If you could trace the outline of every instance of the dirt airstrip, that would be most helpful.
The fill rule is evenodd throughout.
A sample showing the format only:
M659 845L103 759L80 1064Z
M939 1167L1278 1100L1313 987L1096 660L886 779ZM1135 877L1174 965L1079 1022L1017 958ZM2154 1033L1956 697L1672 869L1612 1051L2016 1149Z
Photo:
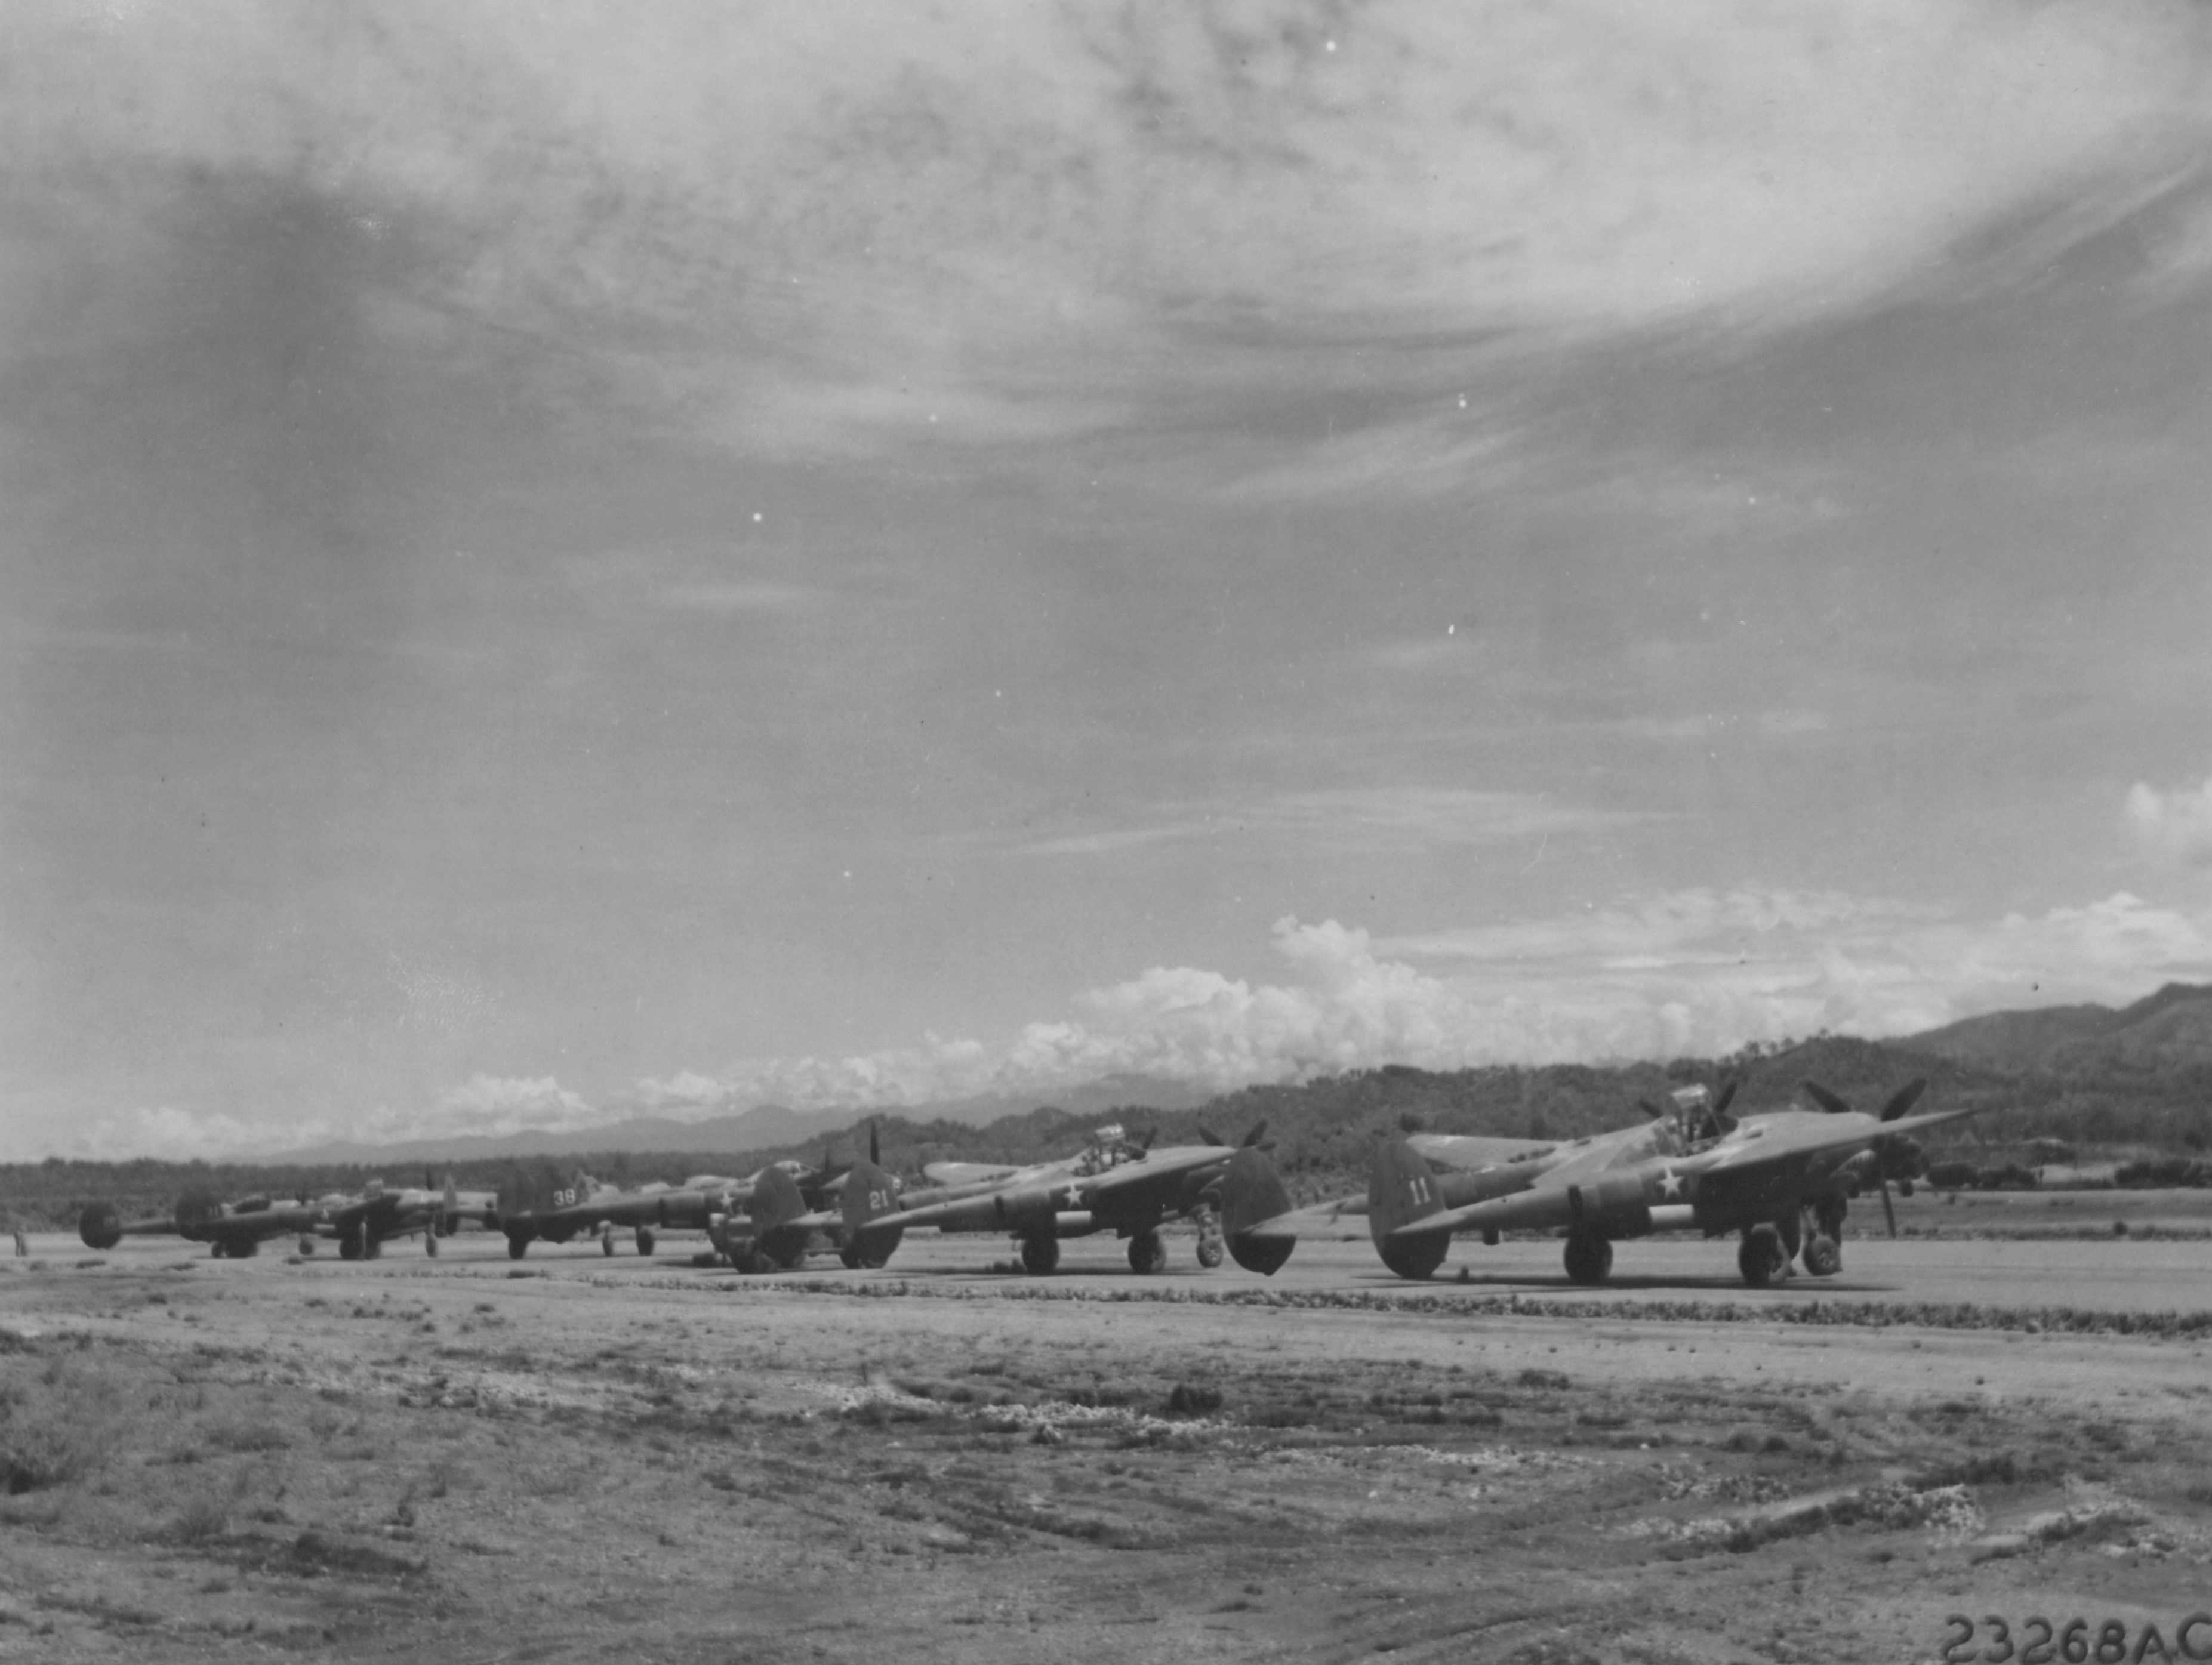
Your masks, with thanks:
M2006 1619L2014 1650L2079 1616L2081 1656L2183 1657L2183 1621L2212 1604L2212 1319L2181 1311L2001 1309L1967 1328L1911 1298L1907 1243L1885 1246L1865 1288L1821 1308L1723 1306L1719 1283L1589 1301L1559 1286L1531 1301L1486 1283L1400 1285L1316 1249L1304 1285L1175 1265L1163 1279L1122 1276L1113 1244L1071 1244L1067 1276L1042 1281L988 1271L1003 1244L912 1243L887 1274L847 1274L830 1261L778 1279L542 1245L516 1267L496 1239L454 1238L434 1261L401 1244L376 1263L216 1261L171 1243L92 1255L57 1236L0 1274L0 1660L435 1659L442 1661L1103 1660L1894 1661L1942 1658L1954 1612L1978 1626L1960 1657L2002 1658L1989 1616ZM2212 1241L2079 1244L2117 1286L2130 1285L2128 1255L2155 1248L2159 1278L2212 1291ZM2212 1620L2185 1634L2212 1657Z

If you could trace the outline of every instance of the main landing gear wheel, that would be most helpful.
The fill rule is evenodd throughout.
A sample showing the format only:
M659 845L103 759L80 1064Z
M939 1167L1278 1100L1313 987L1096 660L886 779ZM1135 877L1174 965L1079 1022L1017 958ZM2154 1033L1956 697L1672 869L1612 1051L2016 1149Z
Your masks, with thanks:
M599 1233L600 1243L604 1256L611 1257L615 1254L614 1239L612 1230L611 1226Z
M1771 1224L1763 1224L1745 1231L1739 1253L1740 1271L1747 1286L1762 1289L1781 1280L1787 1273L1789 1261L1780 1232Z
M1817 1277L1834 1276L1842 1267L1840 1246L1833 1237L1823 1234L1814 1236L1806 1241L1802 1253L1803 1267L1808 1274Z
M1434 1274L1449 1253L1449 1237L1443 1234L1406 1241L1387 1242L1378 1249L1386 1267L1401 1278L1414 1280L1426 1279Z
M303 1236L300 1238L298 1246L299 1253L304 1257L312 1256L314 1252L315 1239L309 1236Z
M366 1244L363 1234L357 1226L345 1231L339 1238L339 1253L342 1260L351 1261L364 1258Z
M1801 1249L1803 1237L1802 1223L1799 1211L1792 1209L1783 1212L1776 1222L1777 1231L1784 1252L1784 1262L1796 1259Z
M638 1255L642 1257L651 1257L655 1253L656 1243L655 1234L651 1229L641 1226L635 1231L635 1244Z
M210 1241L210 1258L225 1258L228 1251L225 1243L220 1237Z
M1132 1270L1140 1274L1152 1275L1163 1272L1167 1265L1167 1250L1157 1231L1142 1231L1133 1235L1129 1240L1127 1256Z
M1591 1286L1603 1283L1609 1273L1613 1259L1611 1242L1600 1233L1577 1231L1568 1237L1565 1249L1565 1267L1571 1282Z
M434 1258L440 1254L439 1240L434 1229L425 1232L425 1251L427 1255Z
M363 1253L364 1259L375 1260L381 1258L382 1243L381 1240L373 1236L366 1236L364 1239Z
M520 1261L524 1258L529 1241L527 1237L509 1236L507 1250L510 1260ZM342 1243L341 1254L344 1254L344 1247Z
M848 1270L858 1270L862 1263L860 1250L856 1243L848 1243L840 1249L840 1261Z
M1035 1275L1048 1275L1055 1270L1060 1258L1060 1245L1056 1237L1046 1235L1036 1235L1023 1238L1020 1258L1024 1270Z

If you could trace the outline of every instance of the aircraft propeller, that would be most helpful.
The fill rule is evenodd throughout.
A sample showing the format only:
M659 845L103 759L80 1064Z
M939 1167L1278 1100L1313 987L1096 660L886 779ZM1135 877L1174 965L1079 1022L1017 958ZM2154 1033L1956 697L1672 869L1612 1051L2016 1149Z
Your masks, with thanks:
M1917 1142L1908 1138L1885 1137L1876 1139L1869 1147L1881 1200L1888 1236L1893 1239L1899 1235L1889 1182L1893 1170L1903 1194L1911 1197L1915 1174L1922 1164L1923 1154ZM1891 1095L1878 1114L1877 1120L1884 1124L1896 1121L1906 1115L1926 1091L1929 1084L1925 1078L1916 1078ZM1800 1086L1821 1110L1830 1114L1850 1114L1852 1107L1841 1096L1808 1079Z
M1273 1149L1272 1143L1262 1143L1268 1124L1267 1119L1263 1116L1249 1132L1240 1144L1240 1147L1255 1147L1264 1151ZM1198 1124L1197 1131L1206 1145L1220 1147L1225 1146L1227 1142L1203 1124Z

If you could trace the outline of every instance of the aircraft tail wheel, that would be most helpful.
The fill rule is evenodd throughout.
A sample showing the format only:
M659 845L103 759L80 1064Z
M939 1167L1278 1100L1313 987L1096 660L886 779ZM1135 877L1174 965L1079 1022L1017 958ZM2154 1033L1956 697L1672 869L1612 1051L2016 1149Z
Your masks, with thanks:
M1814 1236L1807 1240L1802 1249L1802 1263L1807 1273L1816 1277L1834 1276L1841 1268L1840 1246L1832 1237L1823 1234Z
M1210 1270L1219 1267L1225 1257L1225 1248L1222 1238L1218 1234L1206 1233L1200 1236L1197 1243L1196 1258L1200 1267Z
M1154 1275L1164 1270L1167 1260L1165 1246L1156 1231L1143 1231L1133 1235L1129 1241L1128 1259L1133 1271L1146 1275Z
M529 1240L526 1237L509 1237L508 1241L508 1254L511 1260L520 1261L524 1258Z
M1763 1288L1779 1281L1786 1273L1789 1262L1779 1232L1772 1224L1760 1224L1745 1231L1739 1254L1739 1267L1746 1285L1754 1288Z
M1060 1259L1060 1246L1056 1237L1041 1234L1025 1237L1022 1243L1021 1259L1024 1270L1034 1275L1048 1275L1055 1270Z
M1593 1285L1603 1283L1610 1271L1613 1254L1610 1241L1600 1234L1577 1231L1567 1239L1565 1255L1565 1270L1571 1281L1580 1285Z

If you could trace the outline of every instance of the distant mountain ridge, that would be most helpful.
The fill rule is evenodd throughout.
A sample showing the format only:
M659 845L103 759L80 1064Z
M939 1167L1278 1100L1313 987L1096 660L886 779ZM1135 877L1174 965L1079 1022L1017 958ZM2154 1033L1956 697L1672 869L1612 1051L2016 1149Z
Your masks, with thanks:
M465 1135L375 1144L341 1139L270 1154L262 1160L276 1164L315 1165L471 1162L608 1152L740 1154L796 1146L832 1137L871 1117L896 1115L914 1121L941 1121L978 1127L1048 1107L1083 1119L1133 1106L1167 1110L1190 1109L1208 1100L1208 1090L1164 1078L1121 1074L1041 1097L994 1095L917 1105L850 1108L805 1112L771 1104L689 1121L663 1115L638 1115L590 1127L562 1130L526 1130L506 1135Z
M2212 987L2177 982L2166 985L2145 999L2117 1009L2092 1003L1990 1012L1900 1040L1896 1044L1954 1060L2014 1073L2037 1071L2080 1072L2103 1069L2141 1070L2212 1066Z

